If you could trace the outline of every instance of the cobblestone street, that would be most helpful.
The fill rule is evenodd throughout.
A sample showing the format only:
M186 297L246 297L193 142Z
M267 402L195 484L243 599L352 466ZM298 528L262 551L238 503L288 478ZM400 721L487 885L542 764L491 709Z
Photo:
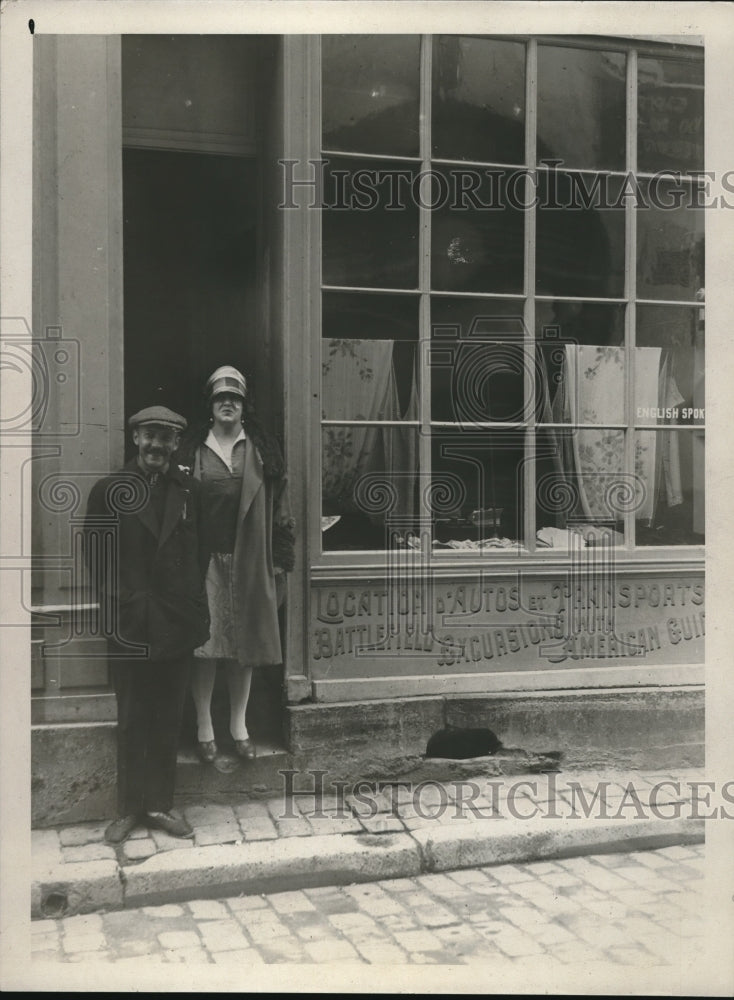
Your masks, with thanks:
M695 954L703 935L703 845L690 845L626 854L609 854L513 865L509 864L362 884L179 903L37 921L32 924L33 959L60 963L109 962L121 966L169 963L237 964L242 970L254 965L285 963L433 964L456 965L502 961L520 964L537 961L559 967L595 962L630 967L674 966Z

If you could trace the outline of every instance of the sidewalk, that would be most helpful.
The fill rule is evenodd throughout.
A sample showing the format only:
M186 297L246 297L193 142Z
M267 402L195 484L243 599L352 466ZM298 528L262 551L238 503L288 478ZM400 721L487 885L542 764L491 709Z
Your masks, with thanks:
M105 976L122 988L126 972L139 977L170 964L226 965L242 989L253 990L252 975L272 964L295 963L322 974L332 966L349 964L357 973L366 966L401 965L406 975L414 965L461 966L492 963L493 974L522 969L524 989L528 990L532 969L547 993L551 985L547 974L595 967L594 989L614 994L633 966L637 988L680 996L685 983L701 988L701 952L711 935L704 898L704 846L688 845L655 850L470 869L338 887L323 887L269 894L192 901L33 922L31 938L33 962L55 962L54 981L59 979L59 964L83 963L83 976L94 963L112 963Z
M312 791L294 795L187 806L180 809L194 829L194 840L181 840L144 827L137 828L126 843L116 848L104 843L105 823L90 823L33 831L32 917L38 919L234 895L248 895L415 876L511 862L518 863L593 854L634 851L704 842L703 820L697 817L694 782L703 780L702 770L676 772L566 772L399 784L363 781L336 794L317 796Z

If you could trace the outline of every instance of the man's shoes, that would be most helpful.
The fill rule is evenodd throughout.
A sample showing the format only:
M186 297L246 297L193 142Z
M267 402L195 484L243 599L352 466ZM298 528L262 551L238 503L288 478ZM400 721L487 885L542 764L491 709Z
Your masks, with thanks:
M210 741L198 741L197 747L199 755L202 761L206 763L211 763L216 759L218 750L215 740Z
M193 838L194 832L190 825L182 818L177 817L167 812L148 812L146 815L148 825L162 830L171 836L181 838Z
M119 844L123 843L138 824L138 815L130 814L119 818L109 824L105 832L105 840L111 844Z
M235 740L235 752L241 759L252 760L256 758L256 750L249 738L245 740Z

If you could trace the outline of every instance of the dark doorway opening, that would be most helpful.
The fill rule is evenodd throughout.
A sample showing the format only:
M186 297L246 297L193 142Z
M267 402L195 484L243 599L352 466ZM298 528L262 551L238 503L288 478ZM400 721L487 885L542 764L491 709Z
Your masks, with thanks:
M203 385L209 374L220 364L232 364L248 372L257 346L256 326L257 162L252 158L125 148L123 158L125 367L125 416L158 402L184 414L190 420L200 416Z
M162 404L180 413L192 424L207 418L202 391L209 373L222 364L232 364L251 377L263 336L257 324L258 308L258 162L252 157L127 148L123 149L125 418L149 405ZM248 728L257 746L270 748L282 744L282 670L255 671L248 709ZM229 736L229 713L225 679L218 676L212 706L216 736L226 750ZM193 705L189 699L184 722L184 743L193 744L196 739ZM255 398L257 404L255 378L247 377Z

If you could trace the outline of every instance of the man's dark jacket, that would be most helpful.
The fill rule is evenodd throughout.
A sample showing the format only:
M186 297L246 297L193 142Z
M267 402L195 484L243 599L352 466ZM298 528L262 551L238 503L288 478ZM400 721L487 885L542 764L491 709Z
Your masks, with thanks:
M126 649L125 644L141 644L148 647L147 658L153 660L170 659L191 651L205 642L209 635L209 615L204 582L209 554L202 546L201 514L199 484L172 464L158 488L163 491L158 516L146 480L135 459L118 472L99 480L90 491L85 526L87 561L107 629L117 619L113 644L121 655L136 656L136 650ZM116 555L112 557L109 545L116 536ZM107 531L108 545L97 547Z

